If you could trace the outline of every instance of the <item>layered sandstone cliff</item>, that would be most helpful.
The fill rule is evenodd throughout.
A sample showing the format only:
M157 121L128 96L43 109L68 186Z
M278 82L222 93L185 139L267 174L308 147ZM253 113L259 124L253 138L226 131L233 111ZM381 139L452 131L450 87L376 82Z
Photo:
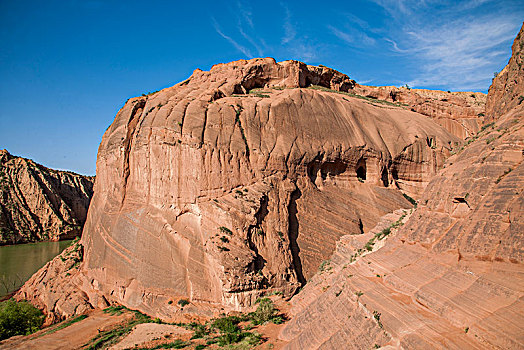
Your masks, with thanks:
M508 63L500 73L494 78L489 90L488 97L486 104L486 116L488 121L497 119L512 109L516 106L524 104L524 33L523 35L524 24L513 43L512 48L512 55Z
M375 226L382 216L397 209L412 207L404 194L417 198L460 140L429 118L392 102L369 99L355 94L355 83L346 76L329 68L308 66L296 61L277 62L268 58L217 65L208 72L198 70L186 81L151 95L130 99L120 111L104 136L98 152L96 188L81 242L84 248L84 262L69 282L59 278L37 288L38 280L26 285L18 296L31 298L50 313L65 314L46 301L47 289L69 284L87 291L78 302L95 306L102 300L116 302L167 319L178 313L210 308L243 309L266 291L280 291L288 298L317 271L319 265L332 254L340 237L348 234L359 235ZM192 304L182 310L171 301L187 297Z
M370 98L383 100L401 104L413 111L429 117L433 119L451 133L459 138L464 139L475 135L480 129L483 119L486 101L486 95L479 92L450 92L421 89L413 89L406 87L398 87L390 86L376 87L360 85L357 84L353 90L357 94Z
M358 240L348 236L342 237L332 258L329 271L316 275L300 294L293 298L292 319L280 336L289 342L288 349L318 348L322 349L388 347L415 349L441 348L452 349L479 348L515 349L524 347L522 327L524 322L524 223L522 219L524 210L524 104L514 103L514 91L522 91L522 71L511 79L519 83L500 96L498 88L491 86L488 100L492 111L505 111L494 123L485 125L466 147L447 160L445 167L432 179L422 195L417 210L386 215L377 227ZM511 66L523 53L521 45L513 45L513 55L504 71L512 71ZM516 42L523 36L522 29Z
M86 219L88 207L93 193L94 178L80 175L69 172L52 170L36 163L31 160L11 155L5 150L0 150L0 245L22 243L43 240L57 240L71 238L80 235Z

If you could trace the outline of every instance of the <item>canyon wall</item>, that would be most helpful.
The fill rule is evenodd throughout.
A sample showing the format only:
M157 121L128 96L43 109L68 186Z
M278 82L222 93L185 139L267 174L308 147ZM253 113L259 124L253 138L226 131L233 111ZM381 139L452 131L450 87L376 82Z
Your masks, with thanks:
M341 237L328 269L316 275L293 300L292 319L279 337L289 342L287 349L317 348L322 349L388 347L412 349L444 348L449 349L515 349L524 347L522 327L524 320L524 224L522 219L524 208L524 104L515 103L514 91L522 91L522 70L512 81L520 82L501 94L498 86L492 86L488 95L489 109L497 113L495 122L486 124L468 143L447 160L444 166L429 183L419 200L416 210L399 211L383 217L379 225L358 239L348 236ZM512 72L516 57L522 57L522 28L513 46L513 55L503 72ZM500 79L494 81L494 85L502 84Z
M420 196L427 184L461 140L430 119L398 103L368 98L355 94L356 83L345 75L326 67L314 67L295 61L280 62L267 58L216 65L208 72L197 70L184 82L150 95L129 99L104 135L98 152L96 188L81 242L84 254L84 262L72 272L56 272L63 277L49 279L45 286L28 283L18 295L32 300L49 313L64 314L53 305L65 304L59 295L51 304L46 301L46 290L76 288L86 291L77 303L94 307L104 300L119 303L155 316L171 319L176 314L220 309L240 310L251 305L262 294L277 290L289 299L318 269L319 265L333 253L340 237L348 234L359 235L375 226L383 215L412 205L406 198ZM182 310L174 301L188 298L192 304Z
M360 85L357 84L353 90L357 94L370 98L384 100L398 103L413 111L429 117L436 121L440 125L454 135L462 139L474 136L480 129L484 119L486 100L486 95L479 92L462 92L440 91L421 89L412 89L408 87L400 87L388 86L376 87Z
M11 155L5 150L0 150L0 245L22 243L44 240L53 240L70 239L80 235L86 218L90 200L93 194L94 177L84 176L69 172L52 170L36 163L31 160Z
M524 36L522 28L513 43L512 48L512 55L508 63L500 73L494 78L489 90L488 97L486 103L486 119L490 121L497 119L515 107L524 103Z

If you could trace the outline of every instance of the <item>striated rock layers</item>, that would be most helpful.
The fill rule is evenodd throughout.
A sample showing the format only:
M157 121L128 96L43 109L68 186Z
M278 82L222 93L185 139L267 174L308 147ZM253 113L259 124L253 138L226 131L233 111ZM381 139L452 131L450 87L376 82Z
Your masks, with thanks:
M523 35L524 24L517 36L512 46L512 50L513 54L505 68L494 78L489 90L488 97L486 104L486 118L491 121L497 119L515 107L524 103L524 33Z
M399 208L411 208L403 193L417 198L460 140L430 119L393 103L373 101L354 95L355 83L346 76L329 68L308 66L298 61L277 62L268 58L216 65L208 72L197 70L184 82L150 95L129 99L104 135L98 152L96 189L83 233L84 259L74 283L78 288L89 289L84 295L94 307L105 298L159 317L171 317L182 310L172 300L188 297L193 305L239 309L250 305L262 292L280 291L288 298L318 270L318 265L332 254L340 237L349 234L359 235L375 226L382 216ZM61 313L45 300L46 290L65 282L55 281L45 286L26 285L19 295L31 298L49 312Z
M94 177L83 176L69 172L52 170L36 163L31 160L10 155L6 150L0 150L0 245L22 243L43 240L56 240L72 238L80 234L87 215L87 211L93 192Z
M375 87L360 85L357 84L353 90L357 94L370 98L383 100L398 103L405 106L409 109L432 118L440 125L454 135L462 139L473 136L479 131L483 119L486 101L486 95L478 92L450 92L421 89L412 89L405 87L397 87L391 86Z
M498 87L491 86L488 98L492 111L507 111L481 130L464 149L448 159L444 168L433 178L420 198L418 208L413 212L399 212L385 216L377 227L358 240L348 236L341 238L328 270L318 275L293 300L293 318L279 337L289 341L287 349L317 349L391 347L413 349L443 348L450 349L511 349L524 348L523 326L524 320L524 104L514 104L513 91L522 91L522 71L512 78L519 83L500 96ZM513 55L503 72L513 72L511 67L523 53L521 45L513 45ZM524 35L522 29L515 43Z

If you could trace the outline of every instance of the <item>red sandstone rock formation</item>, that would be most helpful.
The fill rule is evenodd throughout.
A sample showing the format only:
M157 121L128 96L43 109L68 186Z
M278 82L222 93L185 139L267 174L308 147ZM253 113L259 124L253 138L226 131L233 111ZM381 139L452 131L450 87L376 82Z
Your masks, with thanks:
M513 53L508 63L502 71L494 78L488 94L488 98L486 104L486 114L487 120L497 119L515 107L524 103L524 36L523 32L524 24L514 41L512 48Z
M84 176L65 171L56 171L35 163L31 160L10 155L6 150L0 150L0 245L20 243L42 240L56 240L72 238L80 234L87 215L88 206L93 192L94 177Z
M489 124L462 150L447 160L445 167L430 182L420 199L418 208L404 220L405 224L392 230L388 238L370 240L377 234L381 238L384 229L402 214L384 216L382 224L359 240L342 236L328 270L315 276L293 300L293 318L281 335L282 339L289 341L288 349L370 348L376 345L413 349L444 348L450 349L481 348L515 349L524 347L523 331L524 315L524 223L523 219L524 187L524 104L514 103L514 91L522 91L522 70L514 79L517 83L500 96L498 87L491 87L488 99L491 111L507 111L493 125ZM513 44L513 57L503 72L513 72L511 65L523 54L522 46ZM375 252L369 254L366 244ZM518 39L524 35L522 29Z
M289 297L316 272L320 263L332 254L340 237L349 234L359 235L374 226L382 216L397 209L411 207L403 193L418 197L459 140L431 119L392 103L364 99L354 94L355 83L346 76L327 67L312 67L296 61L277 62L269 58L215 65L208 73L197 69L188 80L154 94L130 99L120 111L104 136L98 152L96 188L82 239L85 255L74 288L86 288L83 281L89 281L89 291L83 301L95 306L104 298L157 316L169 318L183 310L167 301L188 297L194 306L239 309L249 305L265 291L279 290ZM19 295L31 298L51 312L61 316L62 312L46 301L46 287L38 288L29 282ZM64 280L56 279L51 285L64 285Z
M375 87L359 85L357 84L353 90L357 94L368 97L378 99L399 103L404 105L409 109L432 118L451 133L456 136L462 139L473 136L479 131L483 118L486 100L486 95L478 92L449 92L420 89L412 89L404 87L398 88L393 86Z

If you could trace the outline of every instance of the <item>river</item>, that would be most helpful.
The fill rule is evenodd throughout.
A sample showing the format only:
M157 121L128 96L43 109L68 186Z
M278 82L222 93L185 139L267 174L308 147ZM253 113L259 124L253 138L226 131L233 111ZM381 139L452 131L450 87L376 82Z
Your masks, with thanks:
M70 240L55 242L44 242L4 246L0 246L0 297L4 296L15 290L25 283L35 272L60 253L71 244Z

